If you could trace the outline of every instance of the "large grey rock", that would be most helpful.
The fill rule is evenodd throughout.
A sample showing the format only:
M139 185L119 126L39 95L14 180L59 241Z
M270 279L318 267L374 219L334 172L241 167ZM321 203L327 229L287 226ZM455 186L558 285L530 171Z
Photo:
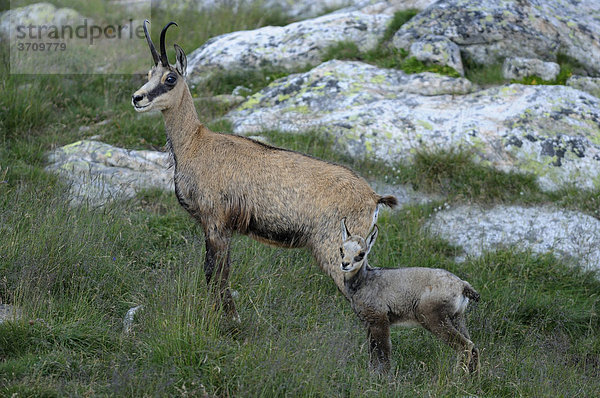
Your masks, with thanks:
M483 64L489 64L509 56L516 56L554 61L558 52L563 52L579 61L591 73L600 74L600 3L596 0L508 0L504 1L490 0L440 0L413 18L396 33L393 39L394 46L408 50L412 43L427 35L442 35L459 45L463 55Z
M591 77L573 75L566 81L566 85L588 93L600 98L600 77Z
M474 152L476 160L500 169L534 173L543 189L554 190L571 183L580 188L591 189L600 186L600 100L586 93L564 86L535 86L511 85L492 88L468 94L472 86L464 79L456 79L429 73L408 75L396 70L381 69L358 62L330 61L310 71L277 80L225 116L232 122L234 132L241 134L256 134L264 130L276 130L293 133L315 130L335 136L340 150L356 157L367 156L389 162L410 161L416 151L465 149Z
M464 76L464 71L459 47L450 40L443 36L427 35L412 43L410 47L410 54L419 60L425 62L429 62L451 67L457 71L462 76Z
M384 34L387 24L392 16L380 14L371 15L357 12L331 14L281 27L267 26L256 30L235 32L213 38L188 56L188 68L189 80L193 83L208 79L214 71L232 71L260 69L267 67L283 68L291 71L320 63L324 50L339 41L352 41L363 51L374 48Z
M84 19L78 12L71 8L58 8L51 3L42 2L12 9L0 14L0 34L9 37L11 28L15 29L11 32L15 35L17 34L16 27L19 25L27 26L32 25L36 27L45 25L48 26L53 25L59 28L64 25L78 23ZM37 38L37 30L34 32Z
M435 213L426 225L431 232L442 237L454 245L462 247L469 256L479 256L486 251L515 247L519 250L530 250L536 253L552 253L559 257L580 265L588 269L600 270L600 220L578 212L545 207L496 206L490 209L468 206L462 206Z
M123 199L132 197L141 190L155 188L173 190L173 171L169 166L169 157L167 153L151 151L143 151L127 150L96 141L83 140L58 148L50 153L48 157L49 162L47 169L60 175L68 181L71 196L74 203L88 203L95 206L104 204L114 199Z
M556 79L560 71L560 67L557 63L551 62L546 62L533 58L511 57L507 57L503 64L503 75L505 79L515 79L520 80L526 77L537 76L547 81L551 81Z

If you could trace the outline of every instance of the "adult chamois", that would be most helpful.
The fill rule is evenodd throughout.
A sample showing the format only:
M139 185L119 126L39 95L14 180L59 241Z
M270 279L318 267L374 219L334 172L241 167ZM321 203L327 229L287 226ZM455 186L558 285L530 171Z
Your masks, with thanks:
M200 122L188 87L185 81L187 58L181 47L175 44L176 64L170 66L165 49L165 35L168 28L176 23L170 22L161 30L159 55L150 37L145 20L144 29L154 64L148 74L148 81L132 95L132 104L137 112L143 112L155 109L162 111L166 127L167 145L173 158L175 192L181 206L201 224L205 235L206 253L204 268L207 283L217 283L220 301L225 312L234 319L239 320L228 285L230 265L230 241L234 232L248 235L262 242L289 248L306 247L310 249L321 268L331 276L343 292L343 277L339 269L337 249L341 241L339 221L343 216L354 230L365 235L376 221L379 204L392 207L398 203L395 197L377 195L364 180L348 168L320 160L292 151L271 146L240 136L213 132Z

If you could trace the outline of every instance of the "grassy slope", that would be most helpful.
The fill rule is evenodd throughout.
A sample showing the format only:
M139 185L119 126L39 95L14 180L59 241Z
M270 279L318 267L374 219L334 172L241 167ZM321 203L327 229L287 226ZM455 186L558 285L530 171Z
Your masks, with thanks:
M417 206L382 215L380 236L371 263L381 266L442 266L469 280L482 294L482 302L468 312L472 336L482 350L482 376L474 380L453 376L454 353L422 330L394 330L392 336L396 369L390 378L377 378L368 373L364 330L329 278L320 272L306 251L269 248L241 236L234 239L232 285L238 293L237 303L243 323L237 331L226 326L211 307L202 271L203 249L201 231L180 208L171 194L148 191L134 199L99 210L66 207L62 183L43 171L45 150L82 138L78 127L107 119L111 121L84 134L102 134L107 141L130 147L162 146L164 135L161 116L137 118L129 106L129 96L143 81L142 77L104 76L8 76L6 51L2 48L0 112L0 302L18 305L26 315L22 321L0 324L0 396L33 396L104 395L123 396L200 395L203 391L222 396L422 396L596 396L600 394L600 322L597 312L600 284L592 275L569 269L550 257L504 251L460 264L452 261L458 250L422 231L421 227L436 205ZM415 167L352 160L337 155L333 143L311 134L293 138L270 131L266 135L277 144L350 165L364 175L383 176L424 189L449 195L449 201L532 203L552 202L593 213L599 206L598 193L567 192L554 196L540 193L531 178L494 172L474 165L465 154L421 154ZM213 34L266 23L260 13L237 15L218 11L213 27L192 37L184 48L192 48ZM131 335L122 336L122 319L128 307L144 304ZM217 115L225 110L200 106L201 115ZM198 89L198 95L230 89L218 86ZM164 15L177 21L194 16Z

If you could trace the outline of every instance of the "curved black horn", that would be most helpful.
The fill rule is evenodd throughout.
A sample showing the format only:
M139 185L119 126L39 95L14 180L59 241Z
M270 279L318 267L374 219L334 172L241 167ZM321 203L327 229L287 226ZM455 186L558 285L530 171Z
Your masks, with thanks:
M176 23L171 21L162 29L160 37L160 57L162 66L166 66L165 67L169 65L165 47L165 38L167 29L172 25L178 26Z
M157 65L159 61L159 55L152 41L146 25L146 24L150 22L146 19L143 26L144 31L152 56L155 65Z

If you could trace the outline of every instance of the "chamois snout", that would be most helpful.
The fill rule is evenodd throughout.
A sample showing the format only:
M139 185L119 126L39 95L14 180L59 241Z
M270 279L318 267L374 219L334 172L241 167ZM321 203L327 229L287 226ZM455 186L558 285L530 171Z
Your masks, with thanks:
M142 103L142 102L146 96L145 94L140 94L136 92L132 96L132 104L137 111L140 111L150 105L149 103Z

